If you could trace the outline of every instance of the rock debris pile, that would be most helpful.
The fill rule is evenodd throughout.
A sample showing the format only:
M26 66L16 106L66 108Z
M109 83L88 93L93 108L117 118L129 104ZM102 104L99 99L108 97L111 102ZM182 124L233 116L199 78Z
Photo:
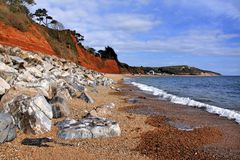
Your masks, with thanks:
M66 119L58 123L59 130L58 137L63 139L86 138L92 138L105 137L120 136L121 132L118 122L100 117L110 113L111 113L110 109L114 108L115 104L109 104L97 107L89 113L82 119L79 120L69 119L70 110L66 102L70 99L75 98L81 99L87 103L94 103L94 99L87 93L88 89L86 88L92 88L94 91L100 85L108 87L114 83L113 80L106 78L104 74L89 70L74 63L58 57L45 55L22 50L16 47L0 46L0 95L1 101L0 106L1 110L0 117L0 143L2 143L13 140L16 136L16 130L17 128L21 130L25 133L30 133L37 134L49 132L51 129L53 118L57 119L58 118L65 117ZM26 94L22 91L27 91L30 95ZM14 91L18 91L17 95Z

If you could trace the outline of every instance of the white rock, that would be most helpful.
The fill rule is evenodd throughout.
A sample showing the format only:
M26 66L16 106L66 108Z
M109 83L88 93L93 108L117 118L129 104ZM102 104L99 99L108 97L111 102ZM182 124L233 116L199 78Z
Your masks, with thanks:
M110 137L119 136L121 135L121 130L118 123L115 122L108 119L96 117L94 117L90 116L92 117L87 117L76 122L75 121L65 120L59 123L58 126L60 130L58 133L58 137L62 139L75 139L79 138L83 139L88 138ZM74 122L76 123L71 123Z
M13 68L8 66L5 64L1 62L0 63L0 72L14 73L15 73L19 72L17 70Z
M35 67L27 67L26 70L27 71L29 72L37 78L41 78L43 76L40 70Z
M10 85L3 79L0 77L0 95L1 95L5 94L6 90L10 89Z
M16 97L11 101L7 103L4 107L4 112L12 115L19 129L23 130L25 132L31 132L37 134L44 133L50 131L52 123L51 122L52 114L52 110L51 105L49 105L44 97L40 95L38 95L34 97L30 97L23 95Z
M53 117L52 108L50 104L48 103L44 97L44 96L39 95L34 97L33 96L31 103L30 101L30 105L38 107L40 111L41 111L50 119L54 118Z

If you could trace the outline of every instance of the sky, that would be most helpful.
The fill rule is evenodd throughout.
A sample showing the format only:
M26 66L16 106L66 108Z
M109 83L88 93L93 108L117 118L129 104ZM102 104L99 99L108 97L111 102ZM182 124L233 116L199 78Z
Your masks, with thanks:
M85 36L84 45L95 48L98 50L108 46L112 47L116 52L120 61L135 66L158 66L181 65L187 65L218 72L227 75L240 75L240 0L120 0L36 0L36 5L31 7L31 11L41 8L47 8L48 14L64 24L65 28L75 30Z

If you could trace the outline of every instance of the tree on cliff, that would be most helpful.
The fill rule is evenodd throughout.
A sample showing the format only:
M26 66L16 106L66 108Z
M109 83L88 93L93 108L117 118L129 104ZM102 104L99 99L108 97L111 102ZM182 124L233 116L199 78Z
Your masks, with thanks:
M109 59L113 59L118 61L117 55L114 50L114 49L108 46L104 48L106 49L104 50L99 50L98 52L101 56L103 58Z
M96 54L96 50L94 48L90 47L86 47L87 51L95 55Z
M34 16L38 17L35 19L40 23L38 24L42 24L42 22L45 26L49 25L47 23L47 19L45 24L44 19L45 17L45 20L48 15L47 12L49 12L45 9L37 9L33 15Z
M75 37L76 37L78 41L84 41L84 36L79 33L75 33Z
M51 24L51 28L58 30L63 30L64 29L64 25L58 21L57 20L53 20L49 23Z

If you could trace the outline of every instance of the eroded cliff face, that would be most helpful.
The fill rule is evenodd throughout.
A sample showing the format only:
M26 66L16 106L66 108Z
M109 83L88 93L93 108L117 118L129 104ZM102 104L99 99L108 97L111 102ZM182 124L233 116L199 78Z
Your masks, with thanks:
M55 53L45 38L40 32L35 25L33 25L29 27L28 31L24 32L20 31L19 30L12 27L6 25L1 22L0 23L0 44L12 46L17 46L25 50L46 53L50 55L54 55Z
M37 25L33 24L29 27L28 31L24 32L10 26L5 25L4 23L0 22L0 44L12 46L16 46L22 49L30 51L39 52L50 55L54 55L58 56L59 54L54 51L51 45L47 40L42 32L44 32L44 30ZM74 37L72 37L78 54L77 56L77 60L80 64L81 65L89 69L95 70L99 72L108 73L120 73L120 70L117 61L112 59L103 59L92 54L91 54L83 48L78 45ZM63 56L66 57L67 59L67 56ZM70 56L69 59L71 59Z
M72 37L76 47L77 51L79 55L78 57L78 61L80 64L81 65L85 67L99 72L108 73L120 73L120 69L118 64L116 60L112 59L103 59L92 54L87 51L78 45L77 44L76 39L73 37Z

